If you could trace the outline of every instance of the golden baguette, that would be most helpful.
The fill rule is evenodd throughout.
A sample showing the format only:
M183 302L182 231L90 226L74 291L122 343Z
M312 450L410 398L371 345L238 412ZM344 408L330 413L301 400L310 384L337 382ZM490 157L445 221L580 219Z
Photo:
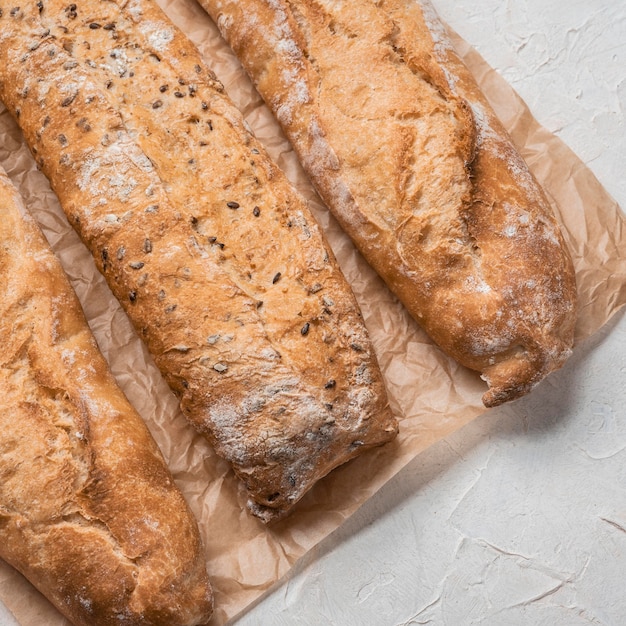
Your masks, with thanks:
M98 265L181 402L183 413L231 464L247 489L249 508L266 522L284 515L318 478L356 455L395 436L398 427L389 409L383 380L356 301L307 206L244 125L243 119L192 45L151 1L114 2L41 0L13 11L7 0L0 0L0 96L20 125L36 159L54 188L68 217L94 255Z
M464 366L480 371L490 387L482 399L490 407L525 394L554 369L559 368L571 353L576 309L576 289L573 265L549 203L476 83L453 48L429 0L358 0L336 2L307 0L199 0L217 24L290 139L304 167L321 196L360 251L436 343Z
M188 626L208 623L212 610L212 597L197 525L145 424L120 390L96 344L64 272L4 172L0 173L0 377L0 556L26 576L66 617L79 626L104 626L110 624Z

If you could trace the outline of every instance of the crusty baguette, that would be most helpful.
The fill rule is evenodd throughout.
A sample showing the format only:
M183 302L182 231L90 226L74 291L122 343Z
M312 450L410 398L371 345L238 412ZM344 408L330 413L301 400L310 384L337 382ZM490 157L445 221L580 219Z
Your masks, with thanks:
M349 2L307 0L200 0L240 59L258 89L287 134L320 195L369 262L437 344L464 365L481 372L489 387L482 400L489 407L525 394L549 372L561 366L571 352L577 293L572 263L547 200L475 82L452 47L442 25L428 0L353 0Z
M196 522L189 510L145 424L120 390L100 353L65 274L4 172L0 172L0 425L0 556L19 570L74 624L89 626L121 624L135 625L188 626L208 623L212 609L212 597Z
M47 0L12 11L8 0L0 0L0 96L18 121L39 164L49 178L68 217L95 256L97 264L149 348L170 386L179 396L184 414L230 463L247 488L249 508L265 522L283 516L317 479L347 460L394 437L398 427L389 409L382 377L355 299L306 204L244 126L243 119L187 38L148 0L116 3L84 0L71 4Z

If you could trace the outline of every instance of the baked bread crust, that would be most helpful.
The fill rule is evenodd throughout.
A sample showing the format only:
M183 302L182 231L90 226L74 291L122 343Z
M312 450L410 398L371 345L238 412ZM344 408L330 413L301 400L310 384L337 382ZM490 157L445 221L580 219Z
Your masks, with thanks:
M88 626L119 624L185 626L208 623L212 610L212 596L196 522L186 504L145 424L120 390L96 344L65 274L4 172L0 172L0 336L2 351L0 358L0 556L24 574L73 624Z
M0 0L0 96L18 121L38 163L51 182L68 217L94 255L97 264L151 352L190 421L232 465L248 491L250 509L265 522L283 516L316 480L357 454L394 438L398 427L388 407L383 380L356 301L307 206L244 125L243 119L192 45L151 1L139 0L118 3L81 0L72 5L52 0L11 12L8 0Z
M398 0L335 2L315 0L199 0L217 24L290 139L304 167L321 196L360 251L436 343L464 366L480 371L490 387L482 399L490 407L523 395L550 372L561 366L572 350L576 306L576 289L573 265L549 203L470 73L453 48L429 1Z

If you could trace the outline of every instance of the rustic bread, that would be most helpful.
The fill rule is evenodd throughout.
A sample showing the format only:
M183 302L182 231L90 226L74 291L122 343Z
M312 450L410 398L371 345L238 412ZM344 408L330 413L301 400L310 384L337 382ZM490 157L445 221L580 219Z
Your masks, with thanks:
M490 407L525 394L548 373L562 365L571 352L577 292L572 263L547 200L475 82L453 48L429 1L409 0L332 2L317 0L200 0L240 59L258 89L284 129L317 190L362 253L436 343L465 366L480 371L490 387L482 399Z
M283 516L317 479L347 460L394 437L398 427L389 409L382 377L356 301L307 206L244 125L243 119L192 45L151 1L107 2L84 0L71 4L50 0L13 10L6 0L0 0L0 96L20 125L40 167L48 177L68 217L95 256L98 265L181 402L183 413L231 464L247 489L249 508L265 522Z
M3 171L0 174L0 375L0 556L20 571L73 623L88 626L120 624L182 626L208 623L212 609L212 597L196 522L189 510L145 424L121 392L100 353L64 272Z

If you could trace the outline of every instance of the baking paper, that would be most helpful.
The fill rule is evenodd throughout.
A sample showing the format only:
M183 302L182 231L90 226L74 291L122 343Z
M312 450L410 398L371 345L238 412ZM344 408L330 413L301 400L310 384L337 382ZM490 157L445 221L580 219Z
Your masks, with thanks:
M212 624L222 624L246 609L279 581L301 557L319 543L419 453L484 412L480 397L487 387L476 374L459 366L436 348L368 266L318 199L281 131L207 15L191 0L162 0L166 12L191 37L243 113L252 129L306 199L323 227L360 304L386 380L392 408L401 423L397 441L366 454L333 472L306 495L289 518L268 528L245 511L245 496L225 462L215 456L208 443L187 425L174 398L80 240L68 224L44 176L39 173L17 127L4 108L0 107L0 162L17 185L69 275L100 346L122 388L149 425L198 521L207 553L207 567L215 590L216 610ZM453 34L455 43L549 197L560 220L576 266L580 303L576 342L596 332L626 301L626 243L623 213L585 165L566 146L538 124L515 92L469 45ZM23 626L68 626L68 622L19 574L0 560L0 597Z

